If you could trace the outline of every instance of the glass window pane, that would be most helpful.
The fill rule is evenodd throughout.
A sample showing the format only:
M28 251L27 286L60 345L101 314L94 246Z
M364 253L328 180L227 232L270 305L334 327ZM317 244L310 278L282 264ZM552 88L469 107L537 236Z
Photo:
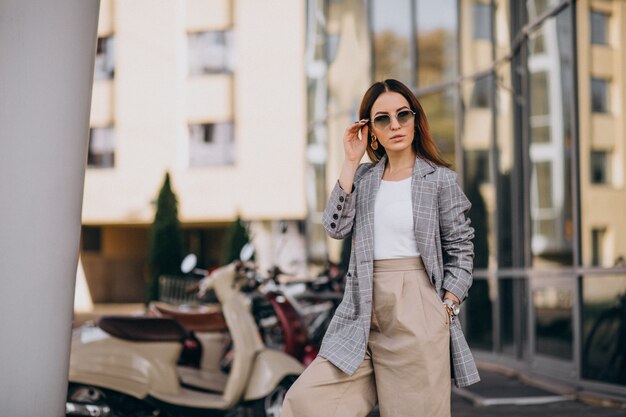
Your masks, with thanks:
M473 204L468 215L475 230L475 235L473 240L475 257L474 258L474 268L479 269L487 269L489 266L490 256L493 252L493 240L490 241L490 235L494 234L491 225L493 221L492 216L493 212L488 209L494 205L492 194L493 186L489 172L490 162L490 154L488 150L464 150L464 190L468 199Z
M114 49L115 43L113 35L106 37L99 37L97 40L97 47L94 70L94 80L111 79L114 77L115 61L115 54Z
M496 146L494 150L497 166L496 179L497 191L494 203L498 232L497 241L498 253L497 266L502 267L513 267L514 251L521 251L523 237L519 235L520 231L518 216L513 215L513 194L518 192L512 190L513 184L512 175L521 161L519 157L514 150L514 124L511 74L511 66L508 64L498 68L497 78L500 80L496 86L497 98L495 109L496 113Z
M573 120L571 103L574 80L572 64L570 8L566 8L555 17L547 19L540 28L545 36L553 41L545 44L545 51L540 54L530 53L527 61L529 76L530 111L528 123L530 127L530 142L529 155L532 168L530 186L531 244L532 265L540 267L572 266L573 262L573 248L574 242L572 208L572 126Z
M410 86L414 86L413 52L415 47L414 41L415 37L412 33L412 17L411 0L373 0L371 13L372 19L372 28L374 40L374 77L377 82L389 78L397 79Z
M614 384L626 385L626 275L612 275L596 276L588 275L583 278L583 298L582 319L583 323L582 352L582 374L583 378Z
M524 352L522 346L526 342L527 324L527 306L525 302L527 299L527 279L511 278L503 278L498 279L500 331L500 344L502 353L521 358Z
M110 168L114 166L115 142L114 131L114 127L92 127L90 131L88 153L88 167L106 168Z
M536 195L534 199L537 203L536 209L549 209L553 208L552 199L552 167L550 161L545 161L534 164L536 179L532 182L537 184Z
M610 163L609 152L605 151L591 151L591 167L590 171L591 175L591 184L605 184L609 183Z
M208 123L204 124L193 124L189 126L189 162L191 167L234 164L235 159L234 136L234 127L232 123Z
M455 118L455 94L453 88L442 92L420 97L418 98L425 112L430 128L431 134L444 159L448 162L454 165L455 159L455 131L456 127Z
M425 86L438 83L456 77L457 71L457 0L442 0L435 2L428 0L417 0L417 60L418 68L417 81L419 86Z
M590 14L591 32L591 44L597 44L606 45L608 37L607 38L608 28L608 15L604 13L592 11Z
M535 352L538 353L569 360L573 359L573 317L572 313L573 303L573 295L571 290L561 287L553 286L549 287L537 288L533 290L533 304L535 319Z
M470 102L470 107L477 108L486 108L491 107L492 100L493 82L493 76L489 76L483 77L475 81L472 91Z
M610 64L602 62L593 62L586 74L579 72L580 80L588 79L590 83L590 103L581 103L579 110L580 124L581 128L579 145L580 165L580 195L581 231L580 236L582 262L584 266L592 266L610 267L614 265L622 265L626 256L626 235L623 221L626 210L626 194L624 190L625 167L624 148L626 138L624 129L617 126L624 126L624 112L623 75L625 71L623 63ZM578 56L625 56L624 42L611 42L609 34L616 28L618 20L616 16L592 9L602 3L617 5L617 2L592 2L583 6L590 12L591 26L591 46L588 38L578 38L579 45L587 45ZM606 44L610 43L610 50L596 43L602 41ZM593 70L602 69L601 73Z
M469 344L471 348L476 348L490 351L493 350L493 322L492 301L490 297L490 285L492 284L489 280L481 278L475 278L467 299L463 304L464 314L466 314L467 320L465 332Z
M530 88L531 92L531 116L546 115L550 112L549 106L548 73L544 71L539 71L531 73L531 84Z
M543 35L543 31L540 29L529 34L529 43L530 51L534 54L540 54L545 52L545 36Z
M491 28L492 24L491 17L491 8L490 4L486 3L476 3L473 7L473 38L476 40L491 40Z
M527 0L527 5L529 20L533 19L547 11L550 6L553 6L553 4L549 4L554 0Z
M595 78L591 78L591 87L592 111L599 113L604 113L608 112L608 80Z
M478 269L487 269L494 260L495 251L493 247L495 243L494 235L493 218L496 203L494 199L495 195L493 178L490 169L492 165L491 140L493 135L492 130L492 113L489 107L485 108L468 105L463 107L465 111L461 115L461 134L463 150L463 174L464 190L472 205L469 215L475 230L475 236L473 241L475 254L474 267ZM476 91L482 88L468 82L464 87L466 91ZM469 101L475 100L475 94L471 94Z
M591 238L592 244L592 266L605 266L605 254L606 246L605 242L606 238L606 228L593 228L591 232L592 236Z
M188 33L188 69L190 75L196 75L234 71L233 31L210 31L206 32Z

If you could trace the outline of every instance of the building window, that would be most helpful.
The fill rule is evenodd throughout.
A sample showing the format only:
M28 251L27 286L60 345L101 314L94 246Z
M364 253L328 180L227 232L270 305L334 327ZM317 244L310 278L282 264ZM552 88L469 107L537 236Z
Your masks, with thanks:
M94 79L99 80L103 80L112 79L114 76L114 68L115 64L114 55L114 36L108 36L106 37L99 37L97 40L97 48L94 71Z
M189 125L189 156L190 166L194 167L207 166L226 165L233 164L235 160L234 133L234 128L233 123L215 123L193 124Z
M92 127L90 129L88 155L88 167L105 168L110 168L114 166L114 131L113 127Z
M473 7L473 38L476 40L491 40L492 35L491 24L491 8L489 4L485 3L476 3Z
M609 111L608 98L608 80L596 78L591 78L591 96L592 104L591 102L592 112L599 113L606 113Z
M197 75L217 73L232 72L234 68L233 33L230 29L229 31L219 31L197 32L188 34L188 61L189 75Z
M590 171L591 175L591 184L608 184L610 180L609 176L610 170L610 161L609 152L603 151L592 151L590 161L591 163L591 167Z
M593 11L590 14L591 36L591 44L608 45L608 24L609 16L604 13Z
M538 209L551 209L553 206L552 200L553 192L553 184L552 165L550 161L542 161L534 164L535 166L535 171L537 188L536 190L537 194L536 203Z
M489 76L480 78L476 80L474 84L470 101L470 107L475 108L487 108L491 106L492 98L493 77L491 75Z
M591 232L592 236L592 266L602 266L603 262L604 244L606 233L606 228L593 228Z
M530 81L531 83L531 116L544 116L550 114L549 98L550 96L549 91L548 74L544 71L532 72Z
M532 54L535 55L541 54L546 52L544 28L542 27L529 34L529 47Z

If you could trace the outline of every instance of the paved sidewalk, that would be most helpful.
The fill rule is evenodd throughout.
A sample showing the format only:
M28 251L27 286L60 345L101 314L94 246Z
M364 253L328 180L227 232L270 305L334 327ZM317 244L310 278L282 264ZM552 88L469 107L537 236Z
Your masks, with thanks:
M515 377L492 371L480 370L482 381L465 389L453 389L452 402L452 417L597 417L626 417L626 401L621 403L613 402L611 407L585 404L577 400L575 394L563 395L541 389L522 383ZM368 417L380 417L377 407ZM405 416L409 417L428 417L426 416Z

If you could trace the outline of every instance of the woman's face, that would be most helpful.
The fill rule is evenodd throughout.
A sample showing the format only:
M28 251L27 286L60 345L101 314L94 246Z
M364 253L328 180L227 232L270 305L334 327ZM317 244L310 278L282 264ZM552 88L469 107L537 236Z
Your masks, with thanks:
M414 130L415 118L408 102L402 95L396 92L384 92L377 98L372 107L370 118L372 131L387 153L402 152L411 149L411 145L414 137Z

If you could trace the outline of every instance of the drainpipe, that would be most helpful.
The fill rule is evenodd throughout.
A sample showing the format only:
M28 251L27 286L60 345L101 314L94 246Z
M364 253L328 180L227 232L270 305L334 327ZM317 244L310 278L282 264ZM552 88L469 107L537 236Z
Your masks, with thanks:
M74 290L78 257L82 202L88 140L89 119L99 7L99 0L1 0L0 5L0 336L0 416L35 417L65 416L65 409Z

